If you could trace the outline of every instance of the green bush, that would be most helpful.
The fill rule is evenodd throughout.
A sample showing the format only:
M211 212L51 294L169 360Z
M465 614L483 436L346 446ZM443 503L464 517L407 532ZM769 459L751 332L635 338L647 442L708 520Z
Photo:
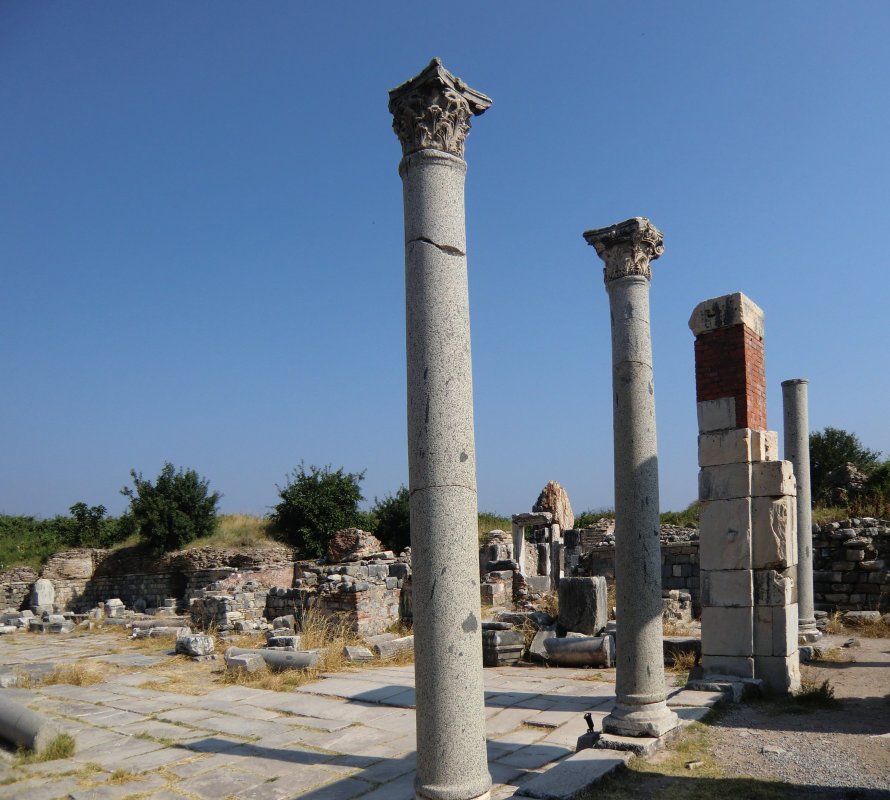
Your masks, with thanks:
M149 550L160 553L177 549L197 538L212 534L216 525L217 507L220 496L218 492L209 493L209 482L201 477L193 470L175 470L172 463L166 462L154 485L134 470L130 470L134 488L124 487L120 492L130 498L130 510L141 540Z
M312 465L307 470L302 462L288 477L285 486L276 486L280 500L271 513L270 518L276 533L295 548L298 554L304 557L317 558L324 554L331 535L341 529L369 524L368 514L358 511L358 505L363 499L360 488L365 473L345 473L342 467L335 471L328 465L322 468Z
M371 511L376 523L374 530L375 534L385 547L398 553L410 545L410 527L409 494L408 488L402 485L394 495L388 495L382 499L375 498L375 503Z
M827 427L821 432L814 432L809 435L811 489L813 499L822 504L830 499L830 488L827 481L828 475L835 469L847 463L852 463L867 476L879 465L880 452L865 448L857 436L842 429Z
M699 528L699 523L701 506L699 501L693 501L687 508L682 511L669 511L661 513L660 518L661 525L674 525L686 528Z

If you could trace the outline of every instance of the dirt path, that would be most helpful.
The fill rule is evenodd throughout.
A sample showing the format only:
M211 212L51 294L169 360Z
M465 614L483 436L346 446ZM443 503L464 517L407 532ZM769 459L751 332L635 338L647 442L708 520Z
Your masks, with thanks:
M601 791L590 795L598 800L616 800L627 797L676 798L788 798L816 800L890 799L890 639L860 639L858 647L840 648L849 636L831 636L819 643L826 648L838 647L833 656L852 660L815 662L801 667L804 680L817 686L827 679L834 692L837 703L803 702L799 700L748 702L718 710L712 719L647 764L641 763L608 781Z

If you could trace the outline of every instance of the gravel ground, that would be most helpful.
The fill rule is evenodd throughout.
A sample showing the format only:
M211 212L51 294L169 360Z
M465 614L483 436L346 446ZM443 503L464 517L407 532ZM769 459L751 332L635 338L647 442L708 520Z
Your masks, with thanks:
M792 784L804 790L801 796L823 798L890 797L890 639L863 639L858 647L840 649L842 654L856 660L845 662L816 662L802 666L803 678L818 683L828 679L841 703L837 708L817 710L811 713L789 713L790 705L765 702L747 703L733 707L713 724L713 752L727 777L746 776ZM849 637L827 637L820 646L837 648Z

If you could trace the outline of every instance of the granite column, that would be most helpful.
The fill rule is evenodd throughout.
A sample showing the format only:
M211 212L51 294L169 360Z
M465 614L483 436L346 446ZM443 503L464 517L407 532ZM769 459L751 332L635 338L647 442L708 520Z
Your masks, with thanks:
M661 560L657 449L649 309L650 262L663 253L663 235L646 219L637 217L607 228L588 231L583 235L605 263L604 277L610 303L612 351L615 499L615 574L617 601L616 662L616 707L603 721L603 732L633 736L660 736L678 725L677 715L667 707L662 642Z
M792 463L797 480L797 533L798 543L797 592L799 623L798 639L805 642L816 642L822 635L815 623L813 573L811 493L808 412L808 381L804 379L791 379L782 382L784 427L784 458Z
M435 59L420 74L390 92L389 106L404 153L399 169L403 182L405 232L408 447L414 614L417 738L416 797L420 800L480 800L489 797L491 784L486 754L477 527L477 511L469 311L465 239L464 184L467 163L462 158L471 115L483 113L491 104L490 99L466 86Z

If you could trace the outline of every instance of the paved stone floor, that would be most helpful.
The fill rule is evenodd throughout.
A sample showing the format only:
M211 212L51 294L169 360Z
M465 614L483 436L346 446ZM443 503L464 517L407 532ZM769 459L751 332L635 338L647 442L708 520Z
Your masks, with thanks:
M58 684L28 689L0 689L39 712L57 719L77 739L77 751L71 759L18 766L8 752L0 763L0 798L100 800L134 797L167 800L237 798L241 800L295 798L303 800L412 800L415 760L414 666L380 667L330 674L288 693L212 683L202 695L177 693L175 680L161 681L147 670L170 657L119 651L122 638L109 633L65 637L19 633L0 639L0 676L23 670L39 673L61 663L88 661L107 669L107 681L86 687ZM587 728L582 715L590 711L597 726L614 704L614 671L506 667L485 670L486 709L490 771L495 784L492 799L513 797L551 780L561 785L613 768L626 757L614 751L588 751L573 757L576 739ZM715 698L692 692L678 692L672 702L685 720L699 718Z

